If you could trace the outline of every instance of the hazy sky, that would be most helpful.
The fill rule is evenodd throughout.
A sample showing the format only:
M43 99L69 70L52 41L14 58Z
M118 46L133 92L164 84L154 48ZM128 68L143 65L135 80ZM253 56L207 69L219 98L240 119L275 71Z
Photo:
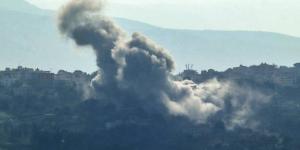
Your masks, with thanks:
M105 0L109 3L106 8L109 15L127 18L137 20L164 27L174 28L197 29L237 30L253 30L277 32L298 36L300 37L300 0ZM41 7L51 9L56 9L68 0L27 0Z

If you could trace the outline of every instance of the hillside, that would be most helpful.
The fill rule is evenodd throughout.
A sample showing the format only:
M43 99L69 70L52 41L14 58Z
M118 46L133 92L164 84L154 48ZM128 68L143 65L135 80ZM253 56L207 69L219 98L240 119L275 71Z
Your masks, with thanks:
M177 71L184 69L184 64L193 64L198 69L205 69L214 68L218 70L223 70L229 67L237 66L241 64L247 66L264 62L272 64L285 65L291 66L300 59L300 39L296 37L281 34L265 32L235 31L219 31L205 30L201 31L189 30L181 30L160 28L139 22L120 18L116 18L116 21L129 32L142 32L164 47L168 49L177 62ZM4 68L8 66L14 67L21 65L32 67L38 67L43 69L56 71L61 68L72 71L78 69L91 72L97 69L94 63L94 57L91 51L79 51L72 44L61 37L56 28L56 24L55 13L37 8L21 0L8 0L0 4L0 37L1 45L0 68Z
M242 126L227 130L225 118L232 117L232 111L236 104L227 102L228 109L209 119L208 123L198 124L183 117L164 114L151 113L139 108L139 104L131 103L126 108L120 109L114 102L95 99L85 99L86 87L94 76L80 71L71 72L61 71L55 73L27 68L8 69L0 72L0 149L7 150L51 150L55 149L68 150L78 150L87 149L91 150L106 149L116 150L121 149L172 150L181 150L185 149L194 150L201 148L209 150L234 150L247 149L270 150L299 150L299 128L300 123L299 116L300 105L299 94L300 69L299 64L294 67L279 68L271 65L263 64L258 66L231 68L224 72L209 71L195 74L195 83L200 78L204 82L215 77L219 80L230 80L243 88L247 88L249 93L257 90L265 94L272 94L272 97L268 103L257 103L252 111L248 112L251 120L259 124L254 128ZM278 73L282 79L293 79L287 71L295 76L295 85L284 85L266 77ZM192 75L187 72L195 72L195 70L187 70L181 75ZM249 101L244 107L248 108L253 102ZM256 75L243 76L251 72ZM241 100L248 97L240 97Z

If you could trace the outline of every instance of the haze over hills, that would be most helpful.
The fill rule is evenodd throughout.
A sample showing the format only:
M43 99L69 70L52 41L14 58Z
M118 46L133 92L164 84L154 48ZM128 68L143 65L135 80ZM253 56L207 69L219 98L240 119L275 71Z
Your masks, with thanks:
M245 65L263 61L287 64L296 62L298 58L299 38L274 33L258 32L200 31L165 29L130 20L115 18L128 32L141 31L162 45L170 49L176 60L148 38L138 33L134 33L131 38L124 37L123 32L116 23L101 16L104 3L86 0L72 0L63 9L58 18L59 22L56 26L54 12L40 13L28 13L21 8L11 6L1 10L0 64L4 67L16 65L23 65L16 69L12 68L0 69L0 150L107 150L200 150L300 150L300 118L300 62L291 67L265 64L230 68L225 71L207 70L200 73L196 69L216 68L221 69L242 63ZM181 68L186 63L193 63L197 68L189 68L177 74L171 74L176 61ZM74 42L79 47L91 46L90 51L78 50L58 33L58 28L62 35ZM10 3L17 6L19 2L29 8L33 8L19 0ZM96 71L96 67L102 70L90 74L85 71ZM83 70L70 73L75 69ZM46 67L52 71L43 71ZM57 69L64 69L54 73Z
M133 32L137 31L145 34L161 45L169 50L176 61L177 71L183 70L185 64L194 64L196 70L200 70L213 68L219 70L223 70L229 67L237 66L241 64L246 65L258 64L264 62L290 66L300 60L300 38L275 33L263 32L233 31L217 31L205 30L201 31L187 30L165 29L126 19L116 18L116 21L129 32ZM55 13L47 10L40 9L22 0L6 0L0 4L0 41L1 47L0 64L0 68L21 66L36 67L48 70L56 71L60 69L64 69L70 71L78 69L90 72L96 70L95 59L91 51L81 51L60 36L56 28Z
M50 11L40 9L33 5L23 0L2 0L0 6L0 10L3 11L3 10L8 11L15 11L29 14L42 15L48 15L52 12Z

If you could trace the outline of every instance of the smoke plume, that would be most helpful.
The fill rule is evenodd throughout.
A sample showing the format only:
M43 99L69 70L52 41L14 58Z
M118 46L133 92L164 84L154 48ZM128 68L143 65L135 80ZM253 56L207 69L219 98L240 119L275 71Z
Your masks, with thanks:
M202 84L198 85L190 81L173 81L170 77L175 65L173 60L166 50L146 37L139 33L133 33L130 37L109 18L102 14L103 6L103 1L87 0L73 0L64 7L59 16L59 28L61 33L74 40L78 46L89 46L93 49L97 57L97 65L99 68L99 73L92 83L93 91L92 97L115 105L118 109L127 108L132 108L141 109L150 114L170 114L176 116L185 116L198 123L204 123L212 116L218 114L218 112L230 112L228 116L223 116L223 120L230 127L237 125L241 126L245 124L250 116L253 107L258 101L250 93L241 92L242 89L234 87L231 82L222 82L215 79ZM228 108L225 99L230 97L230 109ZM239 101L242 96L245 100Z

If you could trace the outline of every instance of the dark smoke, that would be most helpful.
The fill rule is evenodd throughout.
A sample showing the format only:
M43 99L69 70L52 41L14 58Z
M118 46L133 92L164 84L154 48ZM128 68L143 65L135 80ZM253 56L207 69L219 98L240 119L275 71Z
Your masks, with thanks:
M134 33L131 37L126 36L125 32L120 29L111 19L102 15L103 2L91 0L73 0L65 6L59 17L59 28L62 33L75 41L78 46L89 46L93 48L97 57L97 64L99 68L99 74L92 82L93 91L91 97L108 103L112 103L119 109L130 107L141 109L150 114L169 114L177 116L186 116L198 123L205 123L209 117L224 109L226 106L223 100L228 94L232 96L233 110L229 118L223 121L231 128L237 125L242 126L247 123L249 117L252 111L252 103L257 102L257 98L249 93L241 92L241 87L237 88L228 82L221 82L214 80L198 85L188 81L179 82L172 81L170 77L172 71L175 65L171 57L164 49L153 42L146 37L138 33ZM246 97L243 101L239 102L236 100L242 95Z

